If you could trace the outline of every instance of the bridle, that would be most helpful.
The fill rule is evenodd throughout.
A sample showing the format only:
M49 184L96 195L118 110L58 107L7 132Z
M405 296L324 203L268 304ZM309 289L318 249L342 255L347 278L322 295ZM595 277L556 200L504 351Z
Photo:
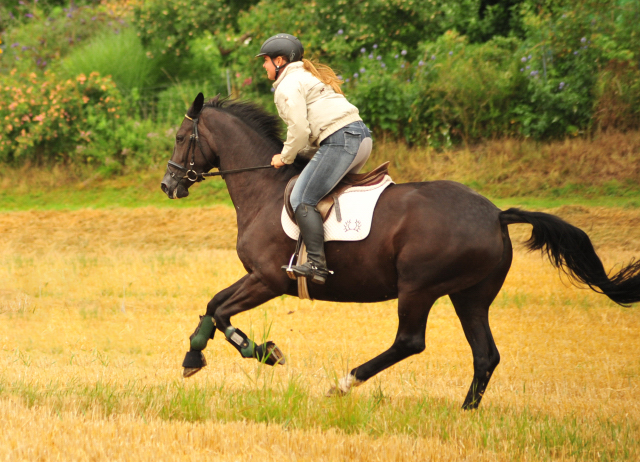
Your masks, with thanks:
M199 173L194 170L196 146L200 148L201 153L208 166L215 168L219 168L219 161L217 156L213 163L209 161L205 155L200 142L198 131L199 113L197 117L192 118L185 114L185 117L193 122L193 130L190 136L185 160L189 161L189 154L191 154L191 160L188 168L171 160L168 161L168 169L172 178L176 178L180 181L185 179L194 182L198 182L203 181L206 177L219 176L223 176L227 174L268 168L272 168L272 165L257 166L223 171L204 173ZM177 169L185 175L181 177L176 177L176 174L171 170L171 167Z

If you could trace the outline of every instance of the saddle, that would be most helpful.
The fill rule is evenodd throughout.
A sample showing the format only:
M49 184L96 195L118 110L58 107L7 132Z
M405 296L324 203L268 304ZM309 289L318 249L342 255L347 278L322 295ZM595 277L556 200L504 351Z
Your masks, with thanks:
M336 218L338 222L341 222L341 216L339 202L339 198L348 188L356 186L371 186L381 183L388 173L389 160L369 172L356 174L348 174L337 184L335 188L331 191L317 204L316 208L320 213L324 222L328 217L333 207L335 207ZM284 200L286 212L293 222L295 222L295 217L293 209L290 202L291 193L299 176L295 175L288 183L285 189L284 196Z

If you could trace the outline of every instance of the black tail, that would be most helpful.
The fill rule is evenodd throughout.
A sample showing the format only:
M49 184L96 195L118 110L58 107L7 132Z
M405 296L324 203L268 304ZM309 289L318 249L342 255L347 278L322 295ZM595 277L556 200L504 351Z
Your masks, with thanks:
M541 250L546 253L551 262L554 266L563 270L575 281L586 284L595 291L606 295L615 302L624 306L640 301L640 261L632 261L628 266L624 267L616 274L610 277L605 271L602 262L597 255L589 238L585 232L553 215L539 212L528 212L513 208L500 213L500 224L507 225L517 223L527 223L533 226L532 235L525 244L531 250Z

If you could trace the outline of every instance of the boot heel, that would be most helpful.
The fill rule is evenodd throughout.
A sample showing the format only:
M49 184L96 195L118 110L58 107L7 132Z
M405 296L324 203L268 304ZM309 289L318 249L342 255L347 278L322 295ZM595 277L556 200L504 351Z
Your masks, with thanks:
M316 274L314 274L310 281L316 284L321 285L325 284L326 280L326 277Z

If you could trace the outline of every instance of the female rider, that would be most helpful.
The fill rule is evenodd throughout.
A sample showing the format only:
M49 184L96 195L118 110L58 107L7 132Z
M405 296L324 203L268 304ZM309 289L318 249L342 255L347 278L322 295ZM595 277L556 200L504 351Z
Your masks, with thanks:
M315 207L322 198L331 191L348 172L359 170L370 153L359 154L357 165L355 159L362 140L371 136L356 107L347 101L340 87L342 82L330 67L313 63L303 58L304 50L300 40L288 34L278 34L265 41L256 57L264 56L263 66L275 89L274 99L279 114L287 126L287 136L282 152L273 156L271 163L276 169L292 163L298 154L315 153L300 175L291 194L291 203L302 237L307 249L308 261L304 264L291 267L297 277L306 277L316 284L324 284L329 273L324 252L324 230L321 216Z

